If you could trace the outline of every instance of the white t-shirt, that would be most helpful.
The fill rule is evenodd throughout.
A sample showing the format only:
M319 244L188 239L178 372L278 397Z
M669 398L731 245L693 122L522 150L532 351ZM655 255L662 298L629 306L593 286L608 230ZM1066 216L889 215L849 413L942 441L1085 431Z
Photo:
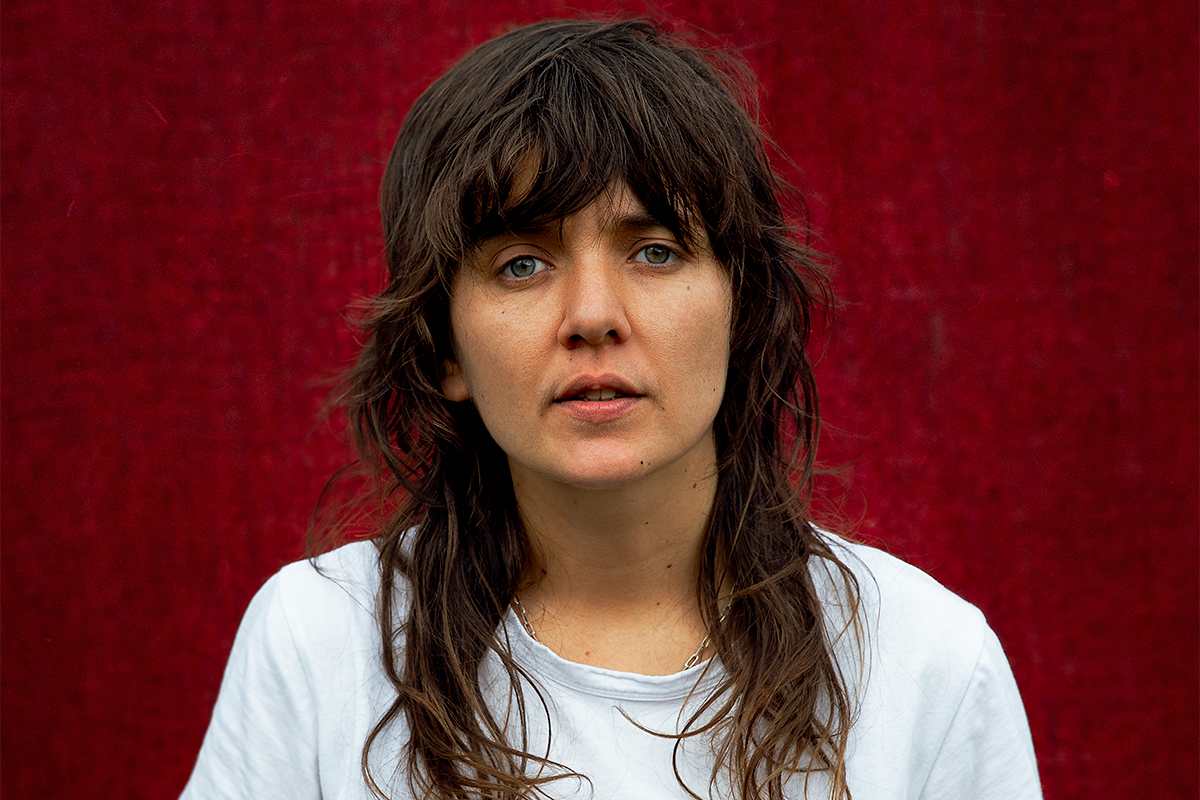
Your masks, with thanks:
M253 599L237 635L208 732L183 799L368 800L360 766L364 740L396 695L381 673L374 599L378 576L375 547L360 541L318 558L320 573L307 561L289 565L268 581ZM858 679L858 716L848 746L848 778L853 800L993 798L997 800L1031 800L1042 797L1030 735L1016 684L999 643L980 612L917 569L871 547L839 544L839 556L860 578L866 647L865 659L843 638L837 655L849 679ZM675 741L640 730L631 720L653 731L675 732L703 665L665 677L623 673L566 661L531 638L510 610L503 623L514 657L535 677L550 708L550 758L590 777L591 785L568 779L545 787L553 798L679 799L687 796L675 778L671 760ZM411 799L401 768L407 734L402 716L372 750L373 774L393 800ZM711 761L704 742L691 738L676 761L687 784L704 797L710 790ZM532 692L526 691L531 752L545 752L547 720ZM805 785L802 777L787 785L788 798L826 798L827 782L818 773ZM825 612L836 619L838 605L832 584L817 575L829 602ZM496 663L485 663L480 684L488 687L500 673ZM494 708L504 709L508 692L498 690Z

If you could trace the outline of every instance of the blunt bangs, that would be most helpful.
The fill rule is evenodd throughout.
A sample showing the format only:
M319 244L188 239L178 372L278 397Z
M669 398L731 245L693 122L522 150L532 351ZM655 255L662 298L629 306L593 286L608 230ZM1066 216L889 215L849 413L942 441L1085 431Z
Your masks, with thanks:
M650 214L691 249L702 229L719 261L732 270L744 262L746 245L761 237L763 226L780 224L777 205L767 221L757 198L775 198L757 129L731 95L735 75L666 40L650 24L634 22L598 27L591 23L551 22L517 30L475 49L432 87L416 104L404 129L434 133L432 139L415 136L405 162L426 161L402 176L427 175L431 180L423 210L426 231L437 231L434 247L451 262L460 262L470 249L494 235L546 225L581 210L614 182L625 181ZM403 194L419 187L395 186Z

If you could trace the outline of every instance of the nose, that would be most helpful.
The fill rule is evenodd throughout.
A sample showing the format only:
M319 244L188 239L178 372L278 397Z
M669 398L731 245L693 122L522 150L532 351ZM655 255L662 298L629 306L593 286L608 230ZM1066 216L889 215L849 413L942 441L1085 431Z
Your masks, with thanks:
M564 308L558 336L560 344L570 349L588 345L618 344L628 340L631 330L619 266L594 261L574 266L568 279L564 281Z

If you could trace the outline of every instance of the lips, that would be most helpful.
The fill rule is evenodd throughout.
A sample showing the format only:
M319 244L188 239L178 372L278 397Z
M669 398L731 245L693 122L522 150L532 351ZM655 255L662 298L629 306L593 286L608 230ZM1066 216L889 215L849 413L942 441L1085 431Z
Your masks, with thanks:
M574 380L556 396L554 402L559 403L572 401L587 402L608 402L629 397L641 397L640 393L631 385L621 377L613 375L582 376Z
M601 388L603 389L589 390L566 399L572 400L592 402L593 401L609 401L621 397L630 396L611 388Z

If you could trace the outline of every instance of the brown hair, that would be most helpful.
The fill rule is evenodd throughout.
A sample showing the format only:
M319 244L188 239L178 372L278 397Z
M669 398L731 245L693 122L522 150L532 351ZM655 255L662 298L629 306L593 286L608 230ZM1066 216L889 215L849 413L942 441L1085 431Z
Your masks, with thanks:
M696 592L719 660L720 680L675 737L716 734L714 787L719 777L741 798L779 797L790 774L826 772L838 798L848 798L845 759L853 697L833 652L834 640L857 619L858 583L808 521L819 416L813 375L805 350L814 316L829 307L829 286L801 228L789 228L780 199L786 189L769 166L766 141L744 106L754 83L738 58L685 45L646 22L555 21L516 29L472 51L417 99L400 132L384 176L381 201L390 282L362 320L366 341L343 397L363 468L382 476L384 497L395 498L376 538L382 579L378 603L384 669L398 696L371 734L363 751L363 772L374 793L384 797L367 759L383 732L403 715L410 736L405 767L414 793L432 797L530 797L571 770L528 751L525 716L544 708L535 682L512 657L500 624L527 563L528 544L516 510L506 459L470 403L452 403L441 394L441 365L452 356L448 311L451 282L468 252L489 235L558 220L583 208L615 181L625 181L650 213L684 241L702 229L731 280L735 304L726 393L715 423L719 476ZM520 724L511 733L489 708L476 675L489 652L496 656L508 674ZM850 613L839 626L817 598L813 558L837 579ZM721 585L734 587L727 615L719 615L716 596ZM405 582L410 603L404 618L396 594Z

